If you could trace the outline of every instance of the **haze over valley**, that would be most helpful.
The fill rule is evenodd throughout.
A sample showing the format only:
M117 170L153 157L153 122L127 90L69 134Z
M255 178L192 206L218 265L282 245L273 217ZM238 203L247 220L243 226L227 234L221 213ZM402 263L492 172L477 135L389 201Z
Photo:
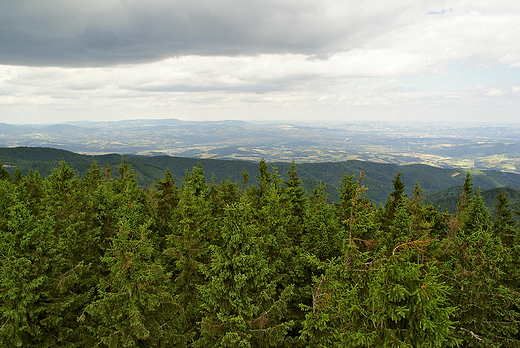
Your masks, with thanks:
M459 123L353 123L339 124L253 123L241 121L184 121L176 119L138 119L113 122L72 122L49 125L18 125L0 124L0 147L26 146L59 148L79 153L95 155L114 153L151 156L164 155L210 159L237 159L257 162L262 158L269 162L335 162L349 160L359 160L384 163L403 164L420 163L445 168L489 169L520 173L520 125L463 124Z

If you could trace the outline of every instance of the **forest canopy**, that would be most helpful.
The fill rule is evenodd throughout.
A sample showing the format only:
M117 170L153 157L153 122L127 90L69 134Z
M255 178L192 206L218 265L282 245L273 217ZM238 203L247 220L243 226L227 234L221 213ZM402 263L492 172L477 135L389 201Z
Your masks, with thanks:
M80 178L64 161L44 180L37 171L10 173L0 167L0 345L7 347L428 347L511 347L520 345L518 260L520 256L519 230L513 216L519 215L503 192L497 196L494 210L486 209L480 192L473 189L472 178L468 173L454 213L440 212L432 205L426 204L418 183L409 196L398 172L392 182L393 190L384 204L377 206L367 198L363 181L364 173L345 173L338 185L338 201L329 205L324 185L318 185L307 195L293 163L284 180L275 168L261 161L254 185L244 170L241 181L207 182L200 163L177 185L168 169L152 190L140 188L130 165L124 161L116 168L99 168L96 163Z

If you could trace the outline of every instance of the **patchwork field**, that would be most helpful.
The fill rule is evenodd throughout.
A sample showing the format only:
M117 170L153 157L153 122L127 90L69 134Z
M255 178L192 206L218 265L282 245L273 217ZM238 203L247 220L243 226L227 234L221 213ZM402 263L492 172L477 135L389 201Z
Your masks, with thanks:
M445 168L465 168L488 169L520 173L520 125L417 124L355 123L336 125L310 124L304 125L274 124L256 124L239 121L207 122L189 122L173 119L161 120L135 120L115 122L81 122L44 126L28 125L16 126L0 124L0 146L6 147L23 146L43 146L63 149L80 153L94 155L113 153L141 155L166 155L210 159L226 159L256 161L262 158L270 162L282 161L287 162L294 161L298 163L335 162L355 159L382 163L405 164L420 163Z

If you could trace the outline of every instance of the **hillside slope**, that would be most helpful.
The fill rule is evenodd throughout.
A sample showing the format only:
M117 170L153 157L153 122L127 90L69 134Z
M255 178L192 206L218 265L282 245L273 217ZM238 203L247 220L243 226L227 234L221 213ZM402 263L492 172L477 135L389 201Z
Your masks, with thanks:
M303 163L296 166L299 176L303 179L304 187L309 191L320 182L327 185L327 192L333 201L338 198L335 190L345 173L358 177L364 166L366 176L363 183L368 189L367 194L373 200L380 203L385 201L392 190L392 180L399 171L403 174L401 178L407 187L407 193L411 194L414 185L417 181L426 195L464 184L466 169L445 169L420 164L400 165L355 161L350 161L319 163ZM232 181L242 182L241 172L245 170L249 173L252 184L256 183L258 163L236 160L199 159L167 156L127 156L127 162L133 165L139 184L143 187L153 186L154 182L163 178L165 170L169 168L179 186L183 178L200 160L208 181L214 176L217 182L228 179ZM31 170L36 170L44 177L48 176L55 167L63 160L81 177L95 160L100 167L117 167L125 157L120 154L115 154L92 156L79 154L63 150L48 148L19 147L17 148L0 148L0 160L12 174L18 167L25 173ZM508 186L514 189L520 188L520 174L493 171L469 170L475 187L484 190ZM290 163L271 163L283 178L287 178L286 172L290 170Z
M447 209L449 213L456 213L460 195L462 191L462 186L455 186L436 192L425 195L425 203L430 203L437 207L441 207L441 210ZM512 187L497 187L492 189L482 190L480 193L487 209L491 212L495 211L494 205L495 205L497 195L501 193L505 193L509 200L511 205L510 208L514 210L519 210L520 206L520 190Z

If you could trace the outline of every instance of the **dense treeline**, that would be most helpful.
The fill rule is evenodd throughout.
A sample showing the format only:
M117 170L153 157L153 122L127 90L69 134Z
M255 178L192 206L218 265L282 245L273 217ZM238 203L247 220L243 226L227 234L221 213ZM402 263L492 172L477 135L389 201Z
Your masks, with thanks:
M450 213L455 213L461 186L464 182L464 173L469 170L475 187L481 188L484 202L488 208L492 210L497 192L491 189L508 188L506 194L514 206L520 194L520 174L487 170L480 170L456 168L441 168L419 164L399 165L350 160L348 161L321 163L298 163L298 175L301 179L301 184L307 192L312 193L315 186L320 183L327 184L324 188L329 204L338 201L337 188L345 172L355 174L356 181L360 172L365 168L364 186L370 189L367 192L369 199L379 205L384 203L393 189L391 181L397 172L402 172L401 181L406 184L406 193L412 196L414 183L419 183L424 193L425 201L440 207L441 212L447 208ZM258 173L259 163L239 160L225 160L186 158L169 156L138 156L128 155L125 161L132 166L138 185L143 188L150 187L163 178L165 170L168 168L178 184L182 183L182 177L200 161L204 169L206 181L210 182L214 176L218 182L228 179L233 182L242 180L241 171L245 169L248 173ZM31 171L38 171L44 179L51 174L53 169L63 160L73 169L78 177L82 178L95 160L102 169L108 165L115 168L122 162L124 156L120 154L94 155L90 156L52 148L30 147L4 148L0 147L0 162L4 163L4 168L13 175L18 168L26 175ZM279 170L282 180L288 180L287 172L291 170L291 163L273 163ZM258 185L257 176L252 174L250 184ZM119 174L115 170L112 176L116 180Z
M378 208L366 198L362 172L357 179L346 173L339 184L339 201L329 205L322 185L306 196L294 164L284 181L273 167L261 160L256 185L250 184L249 174L243 171L243 182L207 182L200 164L187 174L179 187L168 170L154 189L141 190L128 163L121 163L116 180L110 166L103 170L94 164L81 179L63 162L44 181L37 172L11 174L0 168L0 345L6 347L412 347L508 347L520 344L518 259L520 255L519 234L507 196L498 195L493 220L479 193L474 192L469 174L462 189L456 214L439 213L435 207L425 204L418 184L409 198L399 173L392 182L393 190L385 204Z

